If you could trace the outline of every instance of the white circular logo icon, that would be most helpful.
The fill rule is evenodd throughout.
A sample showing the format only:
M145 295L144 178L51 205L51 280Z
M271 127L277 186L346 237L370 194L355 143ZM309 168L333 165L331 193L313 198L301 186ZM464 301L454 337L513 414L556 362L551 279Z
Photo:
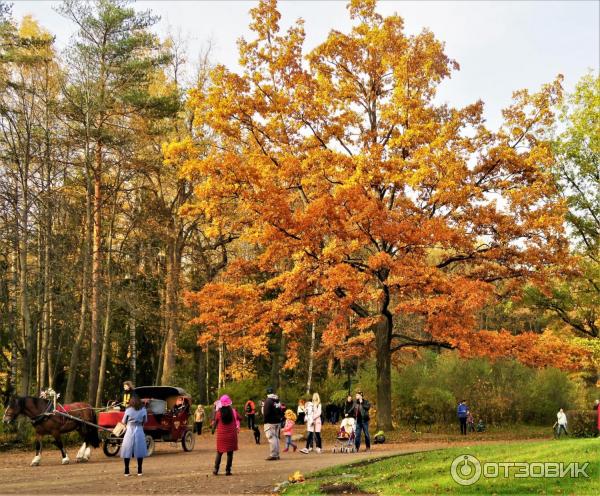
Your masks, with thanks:
M460 455L454 459L451 466L451 475L454 481L461 485L466 486L472 485L478 481L482 474L482 469L480 461L475 457L471 455Z

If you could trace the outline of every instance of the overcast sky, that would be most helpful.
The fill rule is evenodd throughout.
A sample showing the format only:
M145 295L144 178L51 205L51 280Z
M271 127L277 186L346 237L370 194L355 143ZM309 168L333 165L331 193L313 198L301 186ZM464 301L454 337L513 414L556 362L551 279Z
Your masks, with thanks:
M496 127L501 121L500 110L510 102L512 91L522 88L537 89L561 72L565 77L565 88L570 91L578 79L591 69L598 73L600 62L600 1L380 1L378 11L385 15L396 12L404 18L406 30L410 35L428 27L438 38L446 43L446 54L460 63L462 69L441 85L439 99L461 107L480 98L486 103L486 116L491 126ZM180 31L188 40L189 60L195 60L209 38L213 46L212 59L233 69L238 68L236 40L241 36L248 37L249 9L257 3L253 1L164 1L140 1L135 4L137 9L150 9L162 17L156 31L162 34ZM311 49L325 38L331 28L347 32L351 25L347 14L345 1L323 1L289 0L280 2L283 27L287 27L295 18L302 17L305 21L306 49ZM30 13L45 27L56 35L59 48L66 47L75 27L53 10L60 1L13 1L13 15L17 18Z

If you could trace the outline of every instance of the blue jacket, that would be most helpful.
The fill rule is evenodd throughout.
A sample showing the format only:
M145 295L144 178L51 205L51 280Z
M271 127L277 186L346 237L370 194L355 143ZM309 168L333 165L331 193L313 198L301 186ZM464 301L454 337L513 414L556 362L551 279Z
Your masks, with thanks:
M458 418L466 418L467 416L468 407L466 404L462 403L463 404L459 404L457 408L457 412Z

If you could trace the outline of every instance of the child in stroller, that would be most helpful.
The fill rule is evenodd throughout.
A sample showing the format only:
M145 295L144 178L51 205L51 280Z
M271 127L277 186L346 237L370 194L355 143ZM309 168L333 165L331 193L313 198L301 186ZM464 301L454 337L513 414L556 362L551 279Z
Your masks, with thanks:
M333 453L339 452L342 453L352 453L356 451L355 442L355 434L356 426L355 419L346 415L340 425L337 435L337 440L332 450Z

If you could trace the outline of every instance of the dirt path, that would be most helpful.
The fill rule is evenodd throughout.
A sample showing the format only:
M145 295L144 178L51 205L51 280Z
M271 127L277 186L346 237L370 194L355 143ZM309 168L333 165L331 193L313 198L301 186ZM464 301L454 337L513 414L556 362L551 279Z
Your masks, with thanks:
M375 446L370 453L346 454L332 454L329 448L321 454L282 453L281 461L265 461L268 449L265 444L255 445L250 432L244 429L240 435L240 450L234 456L233 477L213 476L212 472L215 450L215 439L209 434L198 438L194 452L186 453L168 443L156 443L156 453L144 461L144 476L124 478L121 458L108 458L99 450L95 450L90 463L61 466L59 452L52 450L44 451L41 467L28 467L34 452L0 453L0 494L72 494L76 495L93 494L176 494L180 493L216 495L221 494L269 494L277 484L283 481L296 470L306 473L325 467L368 458L450 447L449 442L390 444ZM70 449L70 457L74 458L76 449ZM221 468L224 473L225 456Z

